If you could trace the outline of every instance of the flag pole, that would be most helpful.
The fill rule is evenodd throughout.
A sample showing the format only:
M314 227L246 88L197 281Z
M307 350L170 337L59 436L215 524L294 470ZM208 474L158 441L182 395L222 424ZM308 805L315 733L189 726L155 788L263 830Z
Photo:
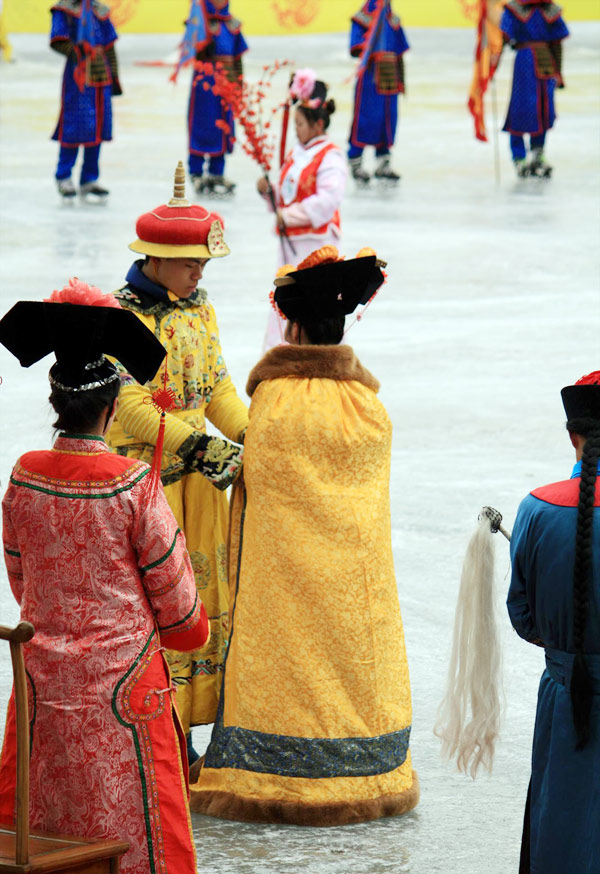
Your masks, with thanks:
M500 187L501 179L501 172L499 146L498 110L497 109L497 94L495 76L491 79L492 105L493 127L494 132L493 136L494 146L494 155L495 177L496 186Z

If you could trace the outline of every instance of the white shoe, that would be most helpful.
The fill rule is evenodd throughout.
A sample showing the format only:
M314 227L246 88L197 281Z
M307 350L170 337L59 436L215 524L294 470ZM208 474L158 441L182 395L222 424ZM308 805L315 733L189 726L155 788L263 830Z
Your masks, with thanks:
M80 185L80 197L85 197L91 195L101 200L105 198L109 195L109 191L101 186L95 181Z
M76 193L75 187L71 178L72 177L57 180L57 184L58 190L62 197L66 198L70 198L75 197Z

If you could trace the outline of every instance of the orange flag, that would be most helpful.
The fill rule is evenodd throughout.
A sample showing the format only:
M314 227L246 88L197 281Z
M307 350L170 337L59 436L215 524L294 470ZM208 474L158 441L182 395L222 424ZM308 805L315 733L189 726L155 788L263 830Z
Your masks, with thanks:
M499 26L505 0L459 0L466 16L477 21L477 36L473 77L469 95L468 107L474 119L476 137L480 140L487 141L484 113L484 97L488 84L491 80L498 66L503 46L503 37Z

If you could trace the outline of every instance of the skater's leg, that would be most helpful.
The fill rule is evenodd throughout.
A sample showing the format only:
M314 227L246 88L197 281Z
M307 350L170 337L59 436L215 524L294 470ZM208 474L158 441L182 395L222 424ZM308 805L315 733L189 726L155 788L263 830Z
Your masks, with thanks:
M60 145L59 156L55 178L58 180L66 179L70 177L77 158L79 147L77 146L72 146Z
M350 142L347 154L350 168L352 176L359 185L367 185L370 180L370 175L362 166L363 147L357 146Z
M197 193L201 193L202 189L202 180L205 160L204 155L200 155L189 153L188 160L188 167L193 186Z
M530 142L531 150L540 149L544 148L546 136L546 132L545 131L538 135L532 135L530 138Z
M532 158L529 167L529 171L531 175L549 178L553 168L547 162L544 155L544 148L546 136L545 131L540 134L531 136L530 141Z
M525 160L526 156L526 149L524 137L518 134L510 134L510 147L513 161Z
M84 159L81 172L80 183L80 195L85 196L90 195L96 198L101 199L107 197L109 193L107 189L98 184L99 172L99 157L101 144L84 147Z
M202 180L203 190L210 194L221 196L232 194L235 188L235 184L224 177L225 159L225 153L209 156L208 173Z
M526 161L526 149L524 137L519 134L515 134L511 133L510 138L510 145L513 163L514 163L517 174L520 177L524 177L528 175L529 171Z
M79 148L78 146L67 146L61 144L59 151L59 157L55 177L57 181L58 189L61 195L68 198L75 196L75 188L71 178L72 171L76 161Z
M385 180L391 182L397 182L401 178L399 174L392 169L390 159L390 148L386 145L381 145L376 148L376 152L377 164L375 172L375 178Z
M210 156L208 169L208 173L213 176L223 176L225 167L225 154L215 155Z
M100 144L93 146L88 146L84 148L84 158L81 171L80 184L81 185L97 181L99 177L99 164Z

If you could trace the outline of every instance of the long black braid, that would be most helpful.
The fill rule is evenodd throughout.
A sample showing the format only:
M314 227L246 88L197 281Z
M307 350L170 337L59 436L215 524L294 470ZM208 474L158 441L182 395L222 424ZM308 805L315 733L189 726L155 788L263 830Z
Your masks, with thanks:
M600 457L600 421L592 418L574 418L567 421L567 429L586 438L582 456L582 466L577 519L573 589L574 624L573 622L575 653L570 692L573 716L577 739L576 750L584 749L589 740L593 695L592 684L584 654L584 643L591 578L592 573L594 504L598 461Z

